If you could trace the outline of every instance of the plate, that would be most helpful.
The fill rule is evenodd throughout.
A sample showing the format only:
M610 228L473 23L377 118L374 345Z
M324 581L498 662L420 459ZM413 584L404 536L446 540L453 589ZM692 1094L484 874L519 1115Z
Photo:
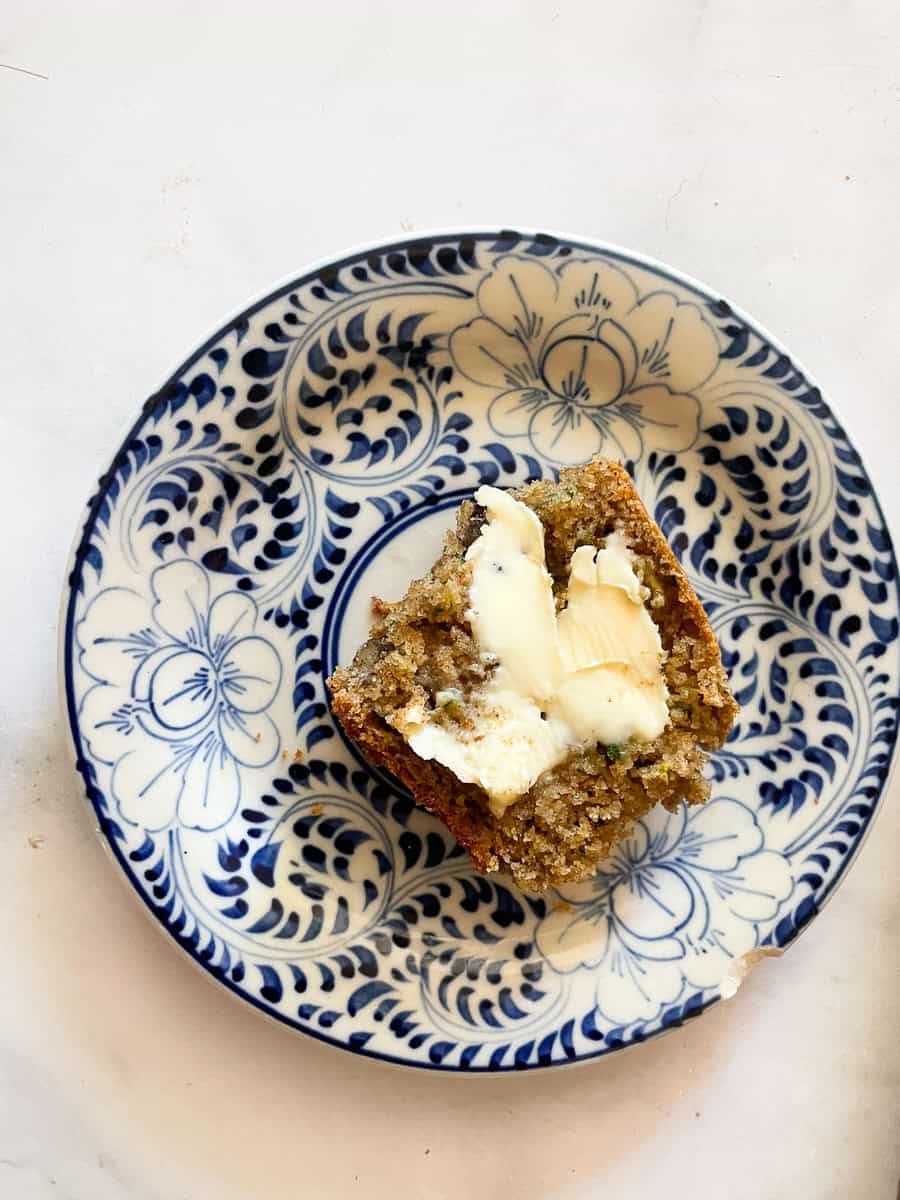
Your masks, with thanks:
M772 339L715 293L648 259L613 248L554 236L497 231L444 234L366 249L307 271L228 321L149 398L91 499L70 567L61 634L65 696L78 767L105 844L154 919L220 984L279 1021L350 1051L414 1066L474 1072L542 1067L604 1055L674 1027L730 993L757 958L784 949L815 916L852 861L881 799L896 739L899 673L897 568L884 518L861 460L815 383ZM623 459L707 608L742 712L727 746L711 760L712 798L704 807L645 817L589 883L528 897L501 877L480 878L443 827L345 740L330 714L325 678L366 636L372 595L394 598L432 561L459 502L482 483L510 487L599 453Z

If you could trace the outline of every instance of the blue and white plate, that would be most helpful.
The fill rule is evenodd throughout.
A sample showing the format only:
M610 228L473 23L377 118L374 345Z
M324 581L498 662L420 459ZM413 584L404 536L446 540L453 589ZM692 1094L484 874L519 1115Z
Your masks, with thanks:
M104 839L138 895L180 946L218 982L295 1029L355 1052L417 1066L477 1072L552 1065L603 1055L677 1025L729 993L759 955L787 946L816 914L851 862L880 802L895 742L899 685L897 569L884 519L860 458L816 386L771 339L714 293L649 260L604 246L513 232L467 232L378 246L313 269L250 307L202 345L147 402L91 500L71 565L62 634L65 695L78 764ZM500 878L480 878L443 827L345 740L330 714L325 678L366 636L372 594L394 599L432 561L459 502L483 482L511 487L599 453L622 458L708 609L742 713L726 748L712 759L713 799L697 810L650 813L590 882L536 898Z

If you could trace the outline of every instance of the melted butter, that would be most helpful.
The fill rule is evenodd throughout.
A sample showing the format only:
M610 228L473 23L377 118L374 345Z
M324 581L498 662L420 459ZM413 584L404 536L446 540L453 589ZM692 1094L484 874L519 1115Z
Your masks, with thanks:
M407 710L394 723L421 758L438 760L464 782L479 784L486 791L496 816L530 788L539 776L577 750L597 742L607 745L651 740L661 733L668 719L668 695L662 672L662 646L657 628L644 606L631 555L619 533L610 534L602 548L580 546L571 558L567 606L558 616L545 559L543 529L533 510L496 488L480 487L475 498L487 511L488 521L465 556L472 567L469 620L480 650L498 664L482 690L466 698L466 713L473 727L438 722L421 710Z

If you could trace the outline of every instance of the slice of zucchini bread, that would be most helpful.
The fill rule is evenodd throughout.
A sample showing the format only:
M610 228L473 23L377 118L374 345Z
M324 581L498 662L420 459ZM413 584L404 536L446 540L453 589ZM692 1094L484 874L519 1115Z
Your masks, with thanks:
M706 751L723 745L737 713L707 616L658 527L649 516L621 464L596 460L562 472L559 482L538 481L509 492L484 487L462 506L437 563L395 604L373 601L376 617L369 639L330 680L334 713L371 761L387 767L410 789L418 803L442 819L482 872L507 871L524 890L535 891L589 877L635 821L656 804L701 803L709 794L703 771Z

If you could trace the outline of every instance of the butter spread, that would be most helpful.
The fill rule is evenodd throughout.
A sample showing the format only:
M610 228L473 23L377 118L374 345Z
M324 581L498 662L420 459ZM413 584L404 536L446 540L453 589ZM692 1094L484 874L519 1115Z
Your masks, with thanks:
M393 721L418 756L443 763L463 782L479 784L489 796L492 811L499 816L547 770L559 764L575 750L597 743L608 745L651 740L660 734L668 721L668 694L662 671L662 648L659 632L644 605L631 554L618 531L607 536L604 547L579 546L570 559L567 606L557 615L551 577L546 568L543 527L532 510L501 490L485 486L476 491L475 500L486 509L488 520L465 556L472 567L468 618L482 655L497 665L482 688L466 698L466 723L437 721L418 706L407 709Z

